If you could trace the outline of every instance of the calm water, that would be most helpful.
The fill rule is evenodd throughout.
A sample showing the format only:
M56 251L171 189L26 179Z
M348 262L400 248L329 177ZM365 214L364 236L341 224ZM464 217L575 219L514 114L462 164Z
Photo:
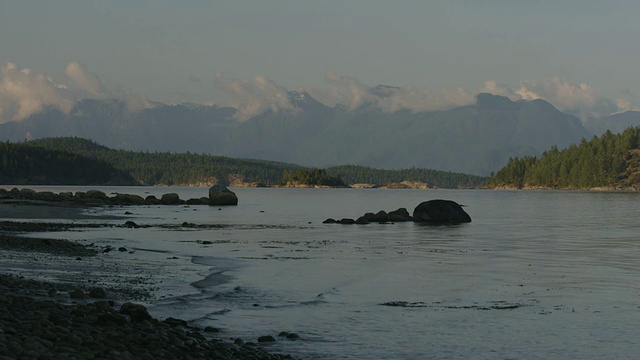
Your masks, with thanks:
M224 330L222 337L240 337L247 340L284 331L299 333L300 341L280 340L267 348L309 359L567 359L638 358L640 343L640 194L587 192L328 189L234 189L240 198L240 206L224 208L196 206L115 208L100 210L96 213L123 215L127 210L138 224L217 224L221 227L203 230L131 229L113 229L55 235L66 238L87 238L99 244L126 245L140 254L162 251L190 262L192 266L172 267L178 280L183 279L182 293L150 304L154 314L194 320L199 326L214 326ZM423 226L412 223L353 225L322 225L325 218L356 217L366 212L389 211L405 206L411 212L420 202L437 198L450 199L465 205L474 222L456 226ZM103 190L161 196L165 192L178 192L182 198L207 196L206 188L107 188ZM197 288L189 284L198 279Z

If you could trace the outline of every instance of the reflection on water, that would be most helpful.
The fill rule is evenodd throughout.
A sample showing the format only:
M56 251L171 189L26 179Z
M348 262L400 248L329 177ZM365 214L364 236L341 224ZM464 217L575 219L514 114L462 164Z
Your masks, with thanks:
M126 243L131 248L165 251L176 256L193 257L193 263L201 267L197 292L158 302L152 311L195 320L198 325L221 328L225 335L249 340L286 331L301 335L299 340L280 339L269 348L307 358L392 359L438 358L449 359L489 358L564 359L635 358L640 351L638 325L640 321L640 235L640 224L637 220L639 194L617 193L527 191L303 189L234 189L240 198L240 206L223 208L194 206L114 208L98 211L121 216L126 210L137 223L155 226L144 229L107 229L78 234L101 243ZM473 223L450 226L422 226L410 223L355 225L321 224L325 218L358 217L366 212L389 211L403 206L411 212L420 202L440 198L464 203ZM205 188L118 188L118 192L160 195L167 192L179 192L182 198L203 197ZM183 221L198 225L183 228Z

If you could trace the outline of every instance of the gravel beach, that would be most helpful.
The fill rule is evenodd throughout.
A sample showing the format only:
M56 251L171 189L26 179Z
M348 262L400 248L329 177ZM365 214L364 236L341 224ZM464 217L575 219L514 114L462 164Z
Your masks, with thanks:
M71 220L97 218L86 214L82 208L39 204L0 204L0 234L0 359L293 359L288 355L269 353L264 346L271 339L263 338L254 342L224 336L215 328L197 328L180 319L156 319L151 316L144 304L171 291L172 280L154 265L103 255L104 250L89 244L65 240L25 237L24 233L58 231L74 224ZM99 222L92 224L84 222L81 226L102 226ZM20 219L32 219L32 221L16 221Z

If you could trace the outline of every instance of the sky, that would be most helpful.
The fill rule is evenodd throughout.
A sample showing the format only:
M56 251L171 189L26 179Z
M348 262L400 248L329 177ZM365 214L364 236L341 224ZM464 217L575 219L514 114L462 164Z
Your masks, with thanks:
M77 0L1 0L0 13L0 118L17 120L50 104L66 110L77 97L120 97L137 106L149 106L150 101L173 103L229 104L247 109L245 117L265 108L286 107L280 96L288 90L305 90L325 103L347 102L355 106L369 96L363 90L379 84L401 87L401 96L387 104L390 111L402 106L418 110L467 104L477 92L485 91L520 99L544 98L558 107L589 112L612 112L640 108L640 45L640 2L628 0L596 1L589 0L487 1L465 0L384 0L262 1L258 0L112 1Z

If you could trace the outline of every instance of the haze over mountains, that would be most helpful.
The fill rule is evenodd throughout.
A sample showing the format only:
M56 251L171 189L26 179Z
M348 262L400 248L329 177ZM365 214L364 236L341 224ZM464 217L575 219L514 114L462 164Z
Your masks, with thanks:
M76 82L76 93L64 86L11 64L2 67L0 93L0 140L19 141L46 137L73 136L91 139L110 148L145 151L187 152L280 161L319 167L348 164L394 169L417 167L485 175L504 166L511 156L539 155L554 145L562 148L610 129L615 132L640 124L640 111L619 112L626 105L599 98L589 86L568 84L556 78L540 83L526 82L515 92L491 82L485 84L486 91L507 96L480 93L474 97L466 91L433 95L416 88L386 86L366 87L353 78L331 74L326 78L343 91L289 91L264 77L257 77L252 81L231 80L217 75L218 86L237 100L235 107L208 106L185 103L178 105L152 103L143 97L109 91L84 65L70 63L66 74ZM541 98L541 94L551 94L556 104L562 104L568 112L563 112ZM322 98L323 103L310 96L311 92Z
M389 114L374 104L365 103L352 110L343 105L331 107L322 104L305 92L288 92L291 109L267 110L242 122L233 119L238 110L229 107L203 106L190 104L172 105L159 104L150 109L128 110L124 101L87 99L77 102L68 114L56 109L40 112L20 121L0 124L0 134L4 140L14 141L55 136L74 136L88 138L111 148L147 151L191 152L289 162L310 166L352 164L391 169L418 167L485 175L500 168L513 156L538 155L554 145L562 148L610 129L618 132L629 126L640 124L640 112L629 112L592 120L593 132L586 129L578 118L561 112L544 100L512 101L505 97L480 93L475 104L439 111L411 112L403 109ZM377 87L371 90L380 92L388 89Z

